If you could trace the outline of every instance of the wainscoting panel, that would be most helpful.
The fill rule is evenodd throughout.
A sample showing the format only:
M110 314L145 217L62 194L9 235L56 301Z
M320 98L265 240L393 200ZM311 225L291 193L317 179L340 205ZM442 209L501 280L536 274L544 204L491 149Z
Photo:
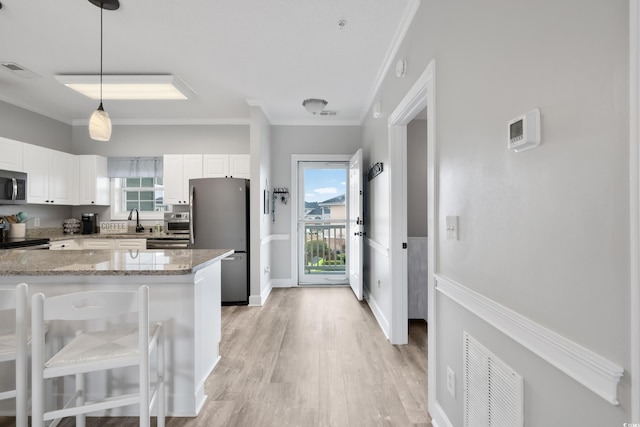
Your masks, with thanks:
M613 405L618 405L617 394L617 386L624 374L624 369L615 363L547 328L513 311L455 281L444 276L435 274L437 285L436 290L462 306L535 354L545 360Z

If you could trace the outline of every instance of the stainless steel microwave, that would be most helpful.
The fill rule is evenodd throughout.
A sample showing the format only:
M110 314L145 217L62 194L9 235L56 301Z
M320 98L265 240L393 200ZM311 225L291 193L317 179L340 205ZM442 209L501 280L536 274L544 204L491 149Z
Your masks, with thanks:
M0 205L17 204L27 204L27 173L4 171L0 171Z

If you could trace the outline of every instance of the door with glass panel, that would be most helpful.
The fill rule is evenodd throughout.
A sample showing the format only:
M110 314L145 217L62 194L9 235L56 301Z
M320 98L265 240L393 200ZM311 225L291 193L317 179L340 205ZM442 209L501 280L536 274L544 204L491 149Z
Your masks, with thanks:
M348 162L298 162L299 191L297 212L298 220L298 244L299 270L298 279L300 284L348 284L347 257L347 250L349 243L347 228L348 214L347 204L348 196Z

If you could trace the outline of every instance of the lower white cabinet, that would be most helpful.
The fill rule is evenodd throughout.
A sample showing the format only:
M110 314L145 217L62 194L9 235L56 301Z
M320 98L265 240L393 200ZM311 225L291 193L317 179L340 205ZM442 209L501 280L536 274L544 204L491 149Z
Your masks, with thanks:
M83 248L78 241L73 239L64 240L54 241L50 243L50 250L78 250Z
M146 250L146 239L116 239L114 245L114 249L119 249L140 250Z
M50 242L50 250L82 250L80 249L91 250L105 249L112 250L116 249L127 250L142 250L146 249L146 239L137 239L95 238L79 238L77 239L69 239L54 241Z
M115 245L115 239L99 239L90 238L82 240L82 249L114 249Z

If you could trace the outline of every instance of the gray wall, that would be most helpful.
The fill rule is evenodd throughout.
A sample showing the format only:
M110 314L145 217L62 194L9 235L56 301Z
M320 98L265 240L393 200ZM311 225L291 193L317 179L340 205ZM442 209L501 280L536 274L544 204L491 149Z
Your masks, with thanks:
M396 57L408 59L408 72L402 80L389 73L376 99L383 99L382 111L391 113L432 59L436 59L436 129L439 211L436 272L544 326L624 367L626 374L618 388L619 407L611 405L508 338L442 294L437 294L436 369L438 384L436 399L454 425L462 425L462 392L451 398L446 389L446 366L450 366L458 376L457 389L461 391L462 363L462 330L467 330L525 377L525 425L619 425L630 420L629 363L629 299L628 38L628 1L595 2L542 0L534 2L460 0L456 2L422 2ZM536 107L542 110L542 145L534 150L516 154L506 149L506 123L511 119ZM368 202L370 237L383 245L387 243L384 225L390 200L382 182L375 178ZM389 148L386 125L368 116L363 131L367 161L386 159ZM376 254L368 251L367 265L373 303L388 315L389 293L384 282L377 288ZM445 240L444 216L460 216L460 241Z
M102 142L90 140L86 126L73 126L73 154L97 154L105 156L148 156L168 154L249 154L249 125L128 125L113 127L112 138L109 142Z
M408 236L413 237L427 237L427 125L426 120L414 120L407 125L407 215Z
M0 136L19 141L50 148L65 152L72 153L72 126L10 104L0 101Z
M288 187L291 191L291 155L296 154L353 154L361 147L362 135L360 126L341 126L337 127L323 126L272 126L272 150L271 157L272 161L270 187ZM277 240L272 242L273 253L278 255L272 257L271 279L289 281L290 284L298 278L291 277L291 258L297 255L291 253L291 240ZM274 234L288 235L290 239L296 236L290 236L291 230L291 221L295 220L295 208L291 203L284 205L278 201L275 206L276 212L276 218L270 231Z

